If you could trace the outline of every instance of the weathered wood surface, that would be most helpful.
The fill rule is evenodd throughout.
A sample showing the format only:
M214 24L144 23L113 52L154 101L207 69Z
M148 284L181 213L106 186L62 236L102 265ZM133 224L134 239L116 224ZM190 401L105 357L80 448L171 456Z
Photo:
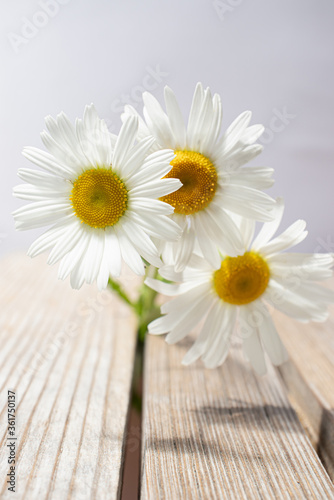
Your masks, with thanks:
M120 492L123 452L136 340L135 317L109 292L99 293L95 287L87 286L79 291L71 290L69 283L56 280L56 269L46 265L44 256L32 260L26 256L17 255L4 258L0 263L1 344L0 355L0 392L1 396L0 419L0 498L12 498L13 493L7 491L6 476L8 472L7 423L7 389L16 390L17 480L15 498L39 499L50 498L54 499L117 498Z
M191 344L190 340L171 346L166 344L163 337L148 336L145 354L143 439L142 460L142 499L149 499L268 499L323 499L334 498L334 488L329 478L288 400L285 388L277 371L272 366L265 377L258 377L245 362L239 346L234 343L228 358L223 367L210 371L204 368L200 361L188 367L183 367L180 362Z
M334 306L330 306L330 319L324 323L312 323L305 325L292 320L287 321L282 314L275 312L274 317L282 338L289 352L290 362L285 364L279 369L285 383L288 388L290 397L297 409L298 414L332 479L334 481ZM334 280L331 285L334 289Z

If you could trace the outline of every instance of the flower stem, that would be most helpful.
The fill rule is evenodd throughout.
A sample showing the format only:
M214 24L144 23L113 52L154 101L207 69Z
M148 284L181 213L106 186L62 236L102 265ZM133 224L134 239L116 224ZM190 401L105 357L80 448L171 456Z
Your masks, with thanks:
M156 303L157 292L149 287L143 282L139 290L139 295L136 302L132 301L119 283L110 278L108 283L111 289L128 305L133 309L137 316L138 324L138 336L139 342L143 343L147 329L148 324L155 319L160 316L160 307ZM146 269L145 278L148 277L156 278L158 274L158 269L147 264Z
M137 303L133 302L128 296L119 283L115 281L111 278L109 278L108 284L113 291L127 304L132 308L136 310L137 306Z
M160 315L160 307L155 303L157 295L156 291L150 288L143 282L140 288L139 293L139 297L137 302L138 328L138 337L140 342L144 342L144 340L147 329L148 324L155 319ZM158 273L158 269L151 266L146 266L146 277L148 276L156 278Z

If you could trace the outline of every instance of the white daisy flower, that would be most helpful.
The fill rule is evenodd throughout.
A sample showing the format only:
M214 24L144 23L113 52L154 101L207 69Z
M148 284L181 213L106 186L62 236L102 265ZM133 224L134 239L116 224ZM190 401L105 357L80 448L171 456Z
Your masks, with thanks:
M251 112L247 111L243 113L232 123L223 136L219 138L221 128L222 110L220 97L216 93L212 98L209 87L204 91L202 84L198 83L194 95L187 128L184 123L181 112L174 94L169 87L165 88L166 115L156 99L148 92L143 93L145 121L140 117L139 130L139 137L143 138L152 135L156 140L152 147L156 150L160 148L172 148L176 154L172 162L173 167L166 177L180 179L183 185L179 190L160 198L176 208L172 217L184 230L181 240L174 244L163 244L163 258L166 263L175 263L177 270L182 270L187 263L194 249L195 238L198 238L202 251L212 265L217 265L220 259L216 244L223 245L227 252L232 253L236 247L240 251L242 244L236 226L226 210L255 220L264 221L272 220L273 199L259 190L270 187L274 181L270 178L274 169L259 167L242 168L244 164L257 156L263 147L254 143L264 130L262 125L248 126L251 118ZM124 117L139 114L130 106L126 106Z
M28 254L33 257L42 252L51 249L48 259L49 265L60 261L58 278L65 279L69 274L72 288L80 288L84 282L91 283L96 279L99 289L107 287L109 275L120 276L122 258L137 275L145 274L142 257L156 266L161 265L158 251L150 237L175 240L180 236L181 230L169 217L174 208L158 199L178 189L182 185L178 179L162 179L171 169L170 162L175 155L170 149L148 154L154 140L150 137L133 144L137 135L138 121L136 117L129 117L122 126L118 137L111 135L104 121L99 118L93 105L86 107L83 120L78 119L74 127L65 114L61 113L55 121L52 117L45 118L49 133L44 131L40 136L50 153L31 147L24 148L23 155L45 171L19 169L18 176L29 183L17 186L13 195L33 202L14 211L16 228L22 230L54 224L31 245Z
M186 366L201 357L205 365L211 369L223 363L228 353L231 336L238 318L239 334L242 339L244 352L256 371L261 374L266 373L264 350L274 364L279 365L287 359L286 351L278 335L266 304L267 303L291 317L303 322L314 321L324 322L328 316L327 305L334 300L334 292L314 282L332 277L333 256L329 254L306 254L282 252L302 241L307 234L304 221L298 220L277 237L271 239L279 226L283 211L283 202L279 199L277 207L277 216L275 220L264 225L252 243L254 232L254 224L250 221L242 220L242 229L244 249L237 257L223 256L219 268L214 268L201 257L193 255L188 266L183 273L176 273L170 265L160 269L160 275L169 280L182 282L178 284L169 284L156 280L146 279L147 285L164 294L177 297L162 306L160 311L165 315L152 322L149 326L149 332L155 334L168 333L166 341L172 344L181 340L205 317L204 323L197 339L184 358L183 362Z

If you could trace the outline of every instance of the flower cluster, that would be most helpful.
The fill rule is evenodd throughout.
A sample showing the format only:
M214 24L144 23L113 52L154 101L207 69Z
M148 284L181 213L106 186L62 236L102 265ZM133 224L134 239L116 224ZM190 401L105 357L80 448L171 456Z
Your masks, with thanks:
M197 339L185 357L184 365L201 358L207 367L213 368L223 363L227 355L233 331L237 324L245 355L260 374L266 371L264 351L276 365L285 361L287 355L274 326L268 307L272 306L301 321L324 321L327 316L327 305L334 300L334 293L315 282L331 277L333 258L330 254L306 254L283 252L303 240L306 234L304 221L299 220L278 236L274 236L283 215L283 201L273 199L262 191L272 185L273 168L243 166L257 156L263 148L255 142L264 131L261 125L250 125L251 112L243 112L221 136L222 107L220 97L197 84L186 126L174 93L169 87L165 89L166 113L151 94L143 93L143 118L130 106L125 106L119 136L111 135L104 121L99 118L93 105L87 106L83 117L73 125L65 114L46 118L47 132L42 132L42 140L49 152L30 147L22 153L41 170L19 169L19 177L28 183L14 188L14 195L33 202L15 211L16 228L21 230L51 225L31 246L28 253L31 257L50 249L48 264L59 262L59 278L64 279L69 276L73 289L95 281L100 289L106 288L112 278L120 276L123 260L137 275L143 275L149 263L159 269L160 279L146 278L145 283L157 292L176 297L161 307L162 316L149 324L149 332L155 334L168 333L166 340L170 343L178 342L202 321L201 329ZM264 223L261 229L255 236L255 221Z

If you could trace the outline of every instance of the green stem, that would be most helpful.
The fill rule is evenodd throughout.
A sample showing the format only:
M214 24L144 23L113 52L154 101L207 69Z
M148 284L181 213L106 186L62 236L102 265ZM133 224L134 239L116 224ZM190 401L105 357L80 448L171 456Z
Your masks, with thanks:
M116 292L119 297L132 308L136 310L137 308L137 303L134 303L128 296L119 283L115 281L111 278L109 278L108 284L113 291Z
M139 290L139 295L137 301L133 302L118 282L115 281L111 278L109 278L109 286L122 300L134 310L138 319L138 336L139 342L143 343L147 329L148 324L155 319L160 316L160 307L156 303L157 292L149 287L143 282ZM152 266L148 265L146 267L145 279L147 277L157 278L158 274L158 270Z
M155 319L160 316L160 307L155 303L157 295L156 291L150 288L143 282L139 292L139 296L137 304L138 306L138 333L139 341L143 343L146 333L148 324ZM145 278L148 277L156 278L158 274L158 270L152 266L147 266Z

